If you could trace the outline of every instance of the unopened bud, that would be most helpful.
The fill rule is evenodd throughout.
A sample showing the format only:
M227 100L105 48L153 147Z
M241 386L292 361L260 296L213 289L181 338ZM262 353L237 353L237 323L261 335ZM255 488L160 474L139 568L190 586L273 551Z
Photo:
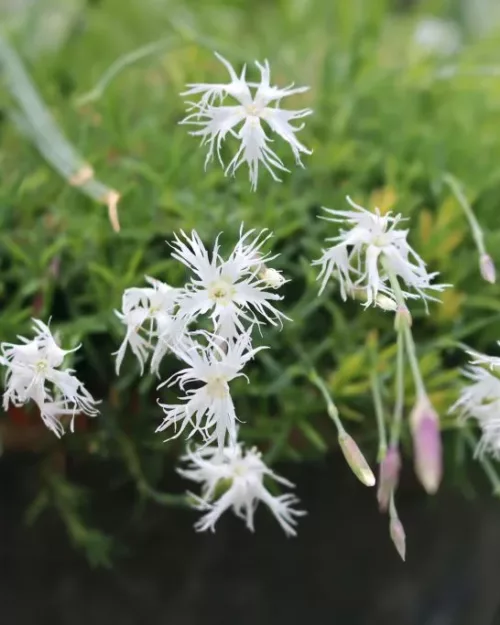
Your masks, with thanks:
M491 257L487 253L483 253L480 258L480 272L483 279L490 283L495 283L496 279L496 273L495 266Z
M410 312L408 308L404 305L397 306L395 317L394 326L397 331L401 329L406 326L411 327L412 323L412 317Z
M338 440L346 461L353 472L363 484L370 487L375 485L376 481L375 477L371 469L362 453L353 438L344 432L339 435Z
M403 561L405 561L406 553L406 537L405 532L403 526L401 522L397 516L391 516L389 529L391 538L399 554Z
M286 281L281 272L271 268L264 266L259 273L259 278L266 283L266 285L274 289L280 288Z
M437 492L442 476L442 446L438 415L431 405L427 396L423 396L418 401L410 416L410 420L413 442L415 470L420 481L427 492L432 495Z
M401 465L401 457L397 446L390 446L385 456L380 463L379 468L379 476L377 497L381 511L387 511L391 496L397 487Z
M382 294L378 294L375 300L376 305L382 309L386 311L397 311L397 304L394 300L387 296Z

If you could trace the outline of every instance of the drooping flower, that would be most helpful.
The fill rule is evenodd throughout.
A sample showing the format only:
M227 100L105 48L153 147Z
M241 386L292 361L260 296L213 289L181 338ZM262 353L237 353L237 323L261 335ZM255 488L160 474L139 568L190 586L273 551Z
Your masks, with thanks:
M150 353L153 352L151 367L153 372L157 374L162 358L169 349L173 349L184 339L185 329L185 324L174 316L174 310L179 289L174 288L165 283L146 276L146 281L152 286L141 288L130 288L125 290L122 299L122 311L114 311L126 328L126 334L120 347L116 354L116 373L119 373L127 347L129 346L139 362L142 374Z
M477 451L489 453L497 457L500 457L500 380L491 370L500 367L500 358L474 352L470 352L473 357L472 363L463 370L463 375L469 380L469 384L463 388L456 403L450 408L450 412L457 412L461 419L471 418L477 420L482 432L482 436ZM484 368L478 364L486 365L490 368Z
M242 369L253 356L264 347L251 348L251 329L232 340L227 340L205 334L208 340L208 347L192 341L190 348L179 349L176 353L188 366L177 373L160 386L178 384L185 393L180 404L160 404L165 414L165 419L156 431L164 431L172 426L180 428L172 438L178 437L188 426L192 427L189 437L200 431L207 445L217 441L220 449L224 447L227 434L230 445L235 444L237 436L236 425L237 420L234 405L230 394L229 383L235 378L243 376ZM185 390L186 384L201 383L198 388Z
M187 465L185 469L179 469L179 473L184 477L200 484L202 490L201 497L192 495L196 508L204 513L195 526L197 531L215 530L216 523L226 510L231 509L236 515L244 520L248 529L254 532L254 512L259 502L263 502L270 510L287 535L296 536L297 518L306 513L293 507L300 501L293 494L272 495L264 484L264 479L267 477L285 486L293 488L293 484L275 473L263 462L261 455L255 448L245 451L240 443L221 450L209 447L193 452L189 451L182 459Z
M291 123L309 115L313 112L309 109L290 111L279 108L281 98L305 92L309 87L296 87L292 85L282 88L270 85L270 68L267 60L262 64L255 62L261 76L260 84L246 81L246 65L239 77L230 63L217 53L216 55L229 72L230 82L215 84L198 83L188 85L188 90L180 94L184 96L202 95L199 103L189 102L188 116L180 123L198 126L200 130L195 130L190 134L201 137L202 145L209 144L206 165L213 159L215 151L222 166L225 167L221 154L221 147L228 134L241 141L238 151L224 172L231 175L244 163L248 163L250 180L253 191L257 186L259 165L262 164L269 172L275 181L279 181L275 170L289 171L269 145L272 140L266 133L261 122L265 122L271 131L278 135L289 144L295 157L297 165L303 166L300 157L301 153L312 153L296 139L296 133L302 129L304 124L296 126ZM232 105L222 105L227 95L237 102ZM251 93L250 87L256 88L255 95Z
M428 273L424 262L407 241L408 230L401 230L397 228L402 219L402 215L380 214L378 209L373 213L356 204L347 196L347 200L354 210L339 210L325 209L328 215L325 220L350 225L350 230L340 230L340 235L328 240L334 242L331 247L323 251L322 257L312 263L322 268L318 277L322 282L321 292L325 287L332 274L339 280L341 295L344 300L358 289L362 289L366 296L365 306L377 305L381 294L394 302L398 299L390 280L390 273L404 284L411 292L402 291L401 295L405 298L421 299L425 302L436 299L428 294L428 290L441 291L449 285L430 284L437 273Z
M275 308L272 302L280 300L282 297L265 289L272 288L277 284L270 285L268 280L258 275L262 263L271 261L274 257L260 252L261 248L271 235L267 235L262 231L252 239L254 229L245 233L241 232L239 241L226 261L220 256L218 239L215 243L211 255L206 249L197 233L193 231L190 237L182 232L182 239L176 236L172 246L174 250L172 257L185 264L195 275L184 289L180 290L177 300L179 317L190 321L200 314L210 313L216 334L224 338L233 338L245 330L243 322L261 324L257 316L274 325L281 322L285 316Z
M74 418L79 412L91 416L97 416L96 402L71 369L59 370L66 355L77 350L79 346L71 350L64 350L58 346L48 326L39 320L34 319L35 338L31 340L19 336L22 344L2 343L0 347L3 355L0 359L0 364L7 366L7 371L3 401L4 411L11 402L15 406L21 406L33 399L39 408L44 423L59 437L64 433L64 428L60 420L61 415L72 415L70 428L73 432Z

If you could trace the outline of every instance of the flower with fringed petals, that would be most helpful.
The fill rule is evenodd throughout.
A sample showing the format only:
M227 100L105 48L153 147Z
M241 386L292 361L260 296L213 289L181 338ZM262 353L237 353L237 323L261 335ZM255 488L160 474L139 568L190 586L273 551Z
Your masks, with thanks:
M377 208L373 214L346 197L353 210L343 210L323 209L327 212L326 220L349 225L349 230L340 230L339 235L329 240L334 244L323 252L322 257L312 263L321 267L319 277L322 292L331 276L335 276L340 284L341 297L345 300L359 290L363 291L366 297L365 306L377 305L380 297L388 298L392 303L398 299L392 288L389 272L403 283L411 292L402 291L402 296L406 299L421 299L427 307L427 301L437 301L428 291L441 291L451 285L431 283L438 273L428 273L425 262L407 242L408 230L402 230L398 227L403 218L400 214L394 216L390 213L382 215Z
M268 290L281 285L284 281L272 286L267 279L260 276L262 265L276 257L261 253L261 248L271 236L264 230L254 236L255 230L241 231L239 240L226 261L221 256L217 239L210 254L195 231L189 236L182 232L180 237L176 235L172 246L174 251L172 257L180 261L191 270L194 275L185 287L179 291L177 300L179 317L189 322L201 314L210 314L216 334L224 338L231 339L245 331L245 323L262 323L261 319L273 325L281 324L282 320L287 318L271 303L280 300L281 296Z
M257 187L259 165L265 166L275 181L280 181L275 170L289 171L281 160L269 145L272 141L263 127L264 121L270 130L289 144L297 164L302 167L301 153L312 154L296 137L296 133L302 129L305 124L293 125L294 121L304 118L313 112L309 109L291 111L280 108L280 101L286 97L305 92L308 88L291 86L280 88L270 85L270 67L267 59L263 64L255 62L261 76L260 84L246 81L246 65L239 77L230 63L216 52L216 57L225 65L230 77L230 82L215 84L198 83L188 85L188 90L180 94L184 96L201 95L200 102L186 102L189 106L188 115L181 123L197 126L199 130L192 131L191 135L200 137L203 145L208 144L208 150L205 166L211 161L216 153L221 166L225 167L221 154L221 146L229 134L241 142L239 149L225 170L226 175L234 175L235 171L245 162L248 166L252 191ZM233 105L222 105L228 95L237 102ZM250 87L256 88L255 95L251 93Z
M263 461L261 455L256 448L245 451L241 443L222 449L207 447L193 452L189 450L181 460L186 464L185 468L177 470L181 476L200 484L202 491L201 496L191 495L194 507L204 514L194 526L197 531L215 530L216 523L225 511L231 509L238 517L242 518L250 531L254 532L254 513L259 501L267 506L288 536L296 536L297 518L307 513L294 507L299 501L293 494L273 495L264 484L264 479L269 478L282 485L293 488L294 484L273 472Z
M227 436L230 444L235 444L237 436L236 425L237 419L229 388L229 382L238 377L244 376L242 370L246 363L259 351L266 347L251 348L251 329L232 340L228 340L201 332L206 338L209 345L205 346L193 341L190 347L177 351L176 355L184 361L188 366L177 373L159 387L166 385L171 386L177 383L185 393L179 404L160 404L165 414L164 420L156 431L163 431L171 427L181 427L172 438L178 437L188 426L192 428L188 438L198 432L202 434L206 445L216 442L222 450ZM196 389L185 390L185 385L201 383Z
M3 406L5 411L10 403L18 407L32 400L36 403L40 410L41 417L47 427L59 438L65 431L60 419L62 415L72 415L70 428L73 432L75 415L82 413L92 417L98 414L97 403L71 369L59 370L66 356L80 348L65 350L58 346L48 326L40 320L34 319L33 329L35 333L34 339L30 340L20 336L21 344L1 343L0 364L8 367L3 398Z

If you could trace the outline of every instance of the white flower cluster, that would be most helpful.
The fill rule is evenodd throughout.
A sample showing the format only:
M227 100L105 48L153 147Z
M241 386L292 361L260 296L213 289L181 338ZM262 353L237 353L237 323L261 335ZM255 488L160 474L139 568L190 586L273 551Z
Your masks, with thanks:
M158 375L162 357L169 351L185 366L158 387L168 389L177 384L181 392L175 403L159 403L165 416L157 432L172 432L171 439L186 433L188 438L199 435L203 444L186 456L191 468L180 473L204 485L202 499L197 499L197 507L208 512L196 527L201 530L213 527L222 512L231 507L239 515L244 508L247 526L253 530L253 512L258 499L268 505L287 533L293 534L294 517L301 514L290 507L297 499L288 495L273 497L262 484L266 475L291 487L289 482L279 478L266 467L256 450L244 452L237 439L237 415L230 391L230 384L235 378L243 376L246 363L265 347L252 345L252 330L265 324L279 325L287 317L274 306L282 297L275 292L285 281L279 272L266 266L274 257L261 251L271 235L264 232L241 231L237 244L226 260L221 256L219 242L209 252L196 232L175 236L172 255L192 273L184 287L175 288L147 277L151 287L127 289L123 296L122 311L116 313L126 328L125 339L115 356L118 372L128 345L139 362L142 371L151 352L151 370ZM227 489L222 495L215 487L226 483ZM202 321L211 323L211 331L205 330Z
M65 433L61 418L65 415L72 415L70 428L73 432L74 419L77 414L82 413L92 417L98 414L97 403L79 380L71 369L59 370L66 355L76 351L79 347L69 350L64 350L58 346L48 326L39 320L34 320L35 339L30 340L19 336L21 344L2 343L0 347L2 354L0 361L7 369L3 406L6 411L10 403L17 407L22 406L32 400L37 404L42 419L47 427L58 437Z
M375 214L360 206L347 197L348 202L353 210L334 210L326 208L326 220L350 226L348 230L341 229L337 236L329 240L334 244L324 251L321 258L312 263L320 266L321 292L325 288L329 279L333 276L339 281L341 295L344 300L359 293L365 298L365 306L376 305L389 310L396 310L399 295L403 298L423 299L425 305L428 300L436 300L427 291L441 291L450 285L437 285L431 283L437 273L428 273L424 262L407 241L408 230L397 229L403 218L400 214L394 216L390 213L382 215L377 208ZM394 292L394 278L401 280L410 291Z
M210 84L198 83L188 85L188 90L180 95L187 96L202 95L199 102L187 102L189 115L180 123L196 126L200 129L191 132L192 135L200 137L203 145L208 144L206 165L213 159L215 151L222 166L225 167L221 153L222 145L228 134L240 141L240 147L225 170L226 175L232 175L245 162L249 168L249 175L252 189L256 190L258 179L258 168L261 163L276 181L280 181L275 170L288 171L283 162L268 144L272 141L262 126L265 121L270 131L278 135L290 146L297 164L302 166L301 153L312 154L296 137L296 133L303 128L303 123L297 126L292 123L313 113L310 109L304 109L292 111L281 109L279 105L283 98L305 92L309 87L300 87L296 88L292 85L282 88L270 85L270 64L266 61L262 64L255 62L261 76L259 84L246 81L246 65L239 77L230 63L217 53L216 55L228 71L230 79L229 83ZM228 96L235 102L231 105L222 105ZM253 96L250 88L256 88Z
M181 459L180 475L201 485L201 495L190 495L193 506L203 513L195 528L200 531L213 530L221 515L230 508L253 532L255 510L260 501L268 507L287 535L295 535L298 518L306 513L297 509L298 499L292 494L273 495L265 486L266 479L290 488L294 485L268 468L256 448L246 450L238 438L238 417L231 393L233 379L245 377L245 365L266 347L253 345L253 334L267 324L280 327L287 318L277 307L282 297L276 292L286 281L280 272L268 266L276 257L263 251L272 234L241 229L237 243L227 258L222 255L218 238L209 250L195 231L174 235L172 256L191 273L187 282L178 288L146 275L146 287L125 289L120 310L115 312L124 329L124 337L116 355L116 372L119 376L128 349L138 361L142 376L149 361L150 371L160 378L160 366L168 353L182 363L181 369L157 386L166 397L158 401L164 416L156 432L167 432L167 440L181 436L199 441ZM439 418L431 404L420 372L406 300L436 301L435 294L451 285L433 283L438 273L428 273L425 262L408 243L408 230L401 229L402 215L368 211L347 197L349 210L325 209L325 219L343 226L314 264L320 267L321 293L332 276L338 281L342 300L352 297L396 313L397 347L396 401L389 450L387 446L376 370L371 381L377 411L381 457L379 493L380 507L389 513L391 535L401 555L405 557L405 536L394 502L401 463L399 441L404 404L403 370L405 355L411 367L417 401L410 419L418 474L427 492L436 492L441 479L442 457ZM309 87L271 86L269 62L255 63L261 79L258 83L246 81L246 65L239 76L227 60L216 54L229 73L229 82L189 84L182 96L199 98L197 102L188 101L188 115L180 122L195 128L192 132L208 149L205 166L216 156L229 175L246 163L252 190L256 189L261 164L277 182L279 171L289 171L270 145L276 134L289 145L298 166L302 166L301 154L312 154L296 137L311 109L289 110L280 108L282 99L304 93ZM21 344L1 343L0 364L7 368L3 406L21 406L33 399L44 422L59 438L64 432L64 417L69 416L72 431L76 414L98 415L97 403L71 369L60 369L66 356L79 348L64 350L58 345L47 325L34 319L34 339L20 338ZM491 370L500 366L500 359L473 353L474 359L464 373L471 381L452 409L478 421L483 433L481 448L500 457L500 381ZM371 487L376 479L354 440L347 434L328 390L314 371L311 378L326 399L328 413L338 430L339 443L349 465L362 482ZM452 177L447 176L472 225L480 254L481 273L488 282L495 282L495 266L484 248L482 232ZM436 47L436 24L420 29L417 38L423 46ZM226 168L223 157L224 142L229 135L240 143ZM177 397L170 399L174 387L178 388Z

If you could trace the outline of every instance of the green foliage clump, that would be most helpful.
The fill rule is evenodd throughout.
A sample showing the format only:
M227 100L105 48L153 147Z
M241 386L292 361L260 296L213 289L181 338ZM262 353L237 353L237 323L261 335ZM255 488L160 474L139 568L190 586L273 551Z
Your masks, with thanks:
M283 310L293 320L281 330L267 329L263 340L273 348L260 353L250 372L251 384L237 383L232 387L245 441L259 445L274 459L302 460L323 455L336 440L326 416L323 398L307 377L312 367L322 374L343 418L374 457L376 437L369 373L374 339L386 405L393 403L395 348L392 316L378 309L363 310L358 303L343 303L333 281L321 298L311 260L319 256L324 238L335 235L332 225L319 219L320 207L344 208L347 193L364 205L403 213L408 219L411 243L443 281L454 285L442 295L442 303L414 314L414 330L427 388L444 428L454 428L454 420L446 414L460 387L461 342L492 353L499 337L500 289L481 280L477 254L464 214L444 178L448 172L460 181L486 233L486 245L494 259L499 245L500 136L497 131L500 90L498 79L474 68L491 65L496 49L494 37L469 42L458 56L444 59L420 53L410 41L415 15L396 9L386 0L275 0L164 3L146 0L56 3L40 0L38 12L52 4L64 14L58 37L32 33L45 22L13 20L6 34L24 57L32 77L64 133L92 165L100 178L120 192L120 233L112 232L106 211L57 175L14 123L16 106L7 89L0 92L0 153L0 338L7 341L27 332L30 317L49 318L67 342L84 344L74 366L95 396L103 397L102 415L85 430L58 443L73 457L120 466L141 495L168 504L179 500L157 490L165 470L178 455L181 443L164 444L154 430L161 420L152 376L140 379L137 363L130 357L117 379L112 356L122 338L122 328L113 313L125 288L142 285L144 274L181 286L185 277L170 257L167 242L175 231L196 229L209 246L221 230L228 246L236 240L240 226L274 231L273 250L281 254L275 265L290 281L284 288ZM295 169L292 156L276 144L277 150L292 170L279 185L261 172L257 193L252 193L243 168L230 180L216 163L204 170L205 153L179 122L186 109L179 94L189 82L216 81L224 72L211 52L217 50L238 66L268 57L276 84L308 84L312 90L297 98L298 106L315 109L300 137L314 151L302 169ZM41 507L54 500L77 543L93 549L107 538L82 530L74 515L80 506L79 496L70 493L60 477L41 480ZM409 379L404 408L407 414L415 401ZM174 371L175 362L165 361L162 380ZM447 440L454 449L455 432Z

